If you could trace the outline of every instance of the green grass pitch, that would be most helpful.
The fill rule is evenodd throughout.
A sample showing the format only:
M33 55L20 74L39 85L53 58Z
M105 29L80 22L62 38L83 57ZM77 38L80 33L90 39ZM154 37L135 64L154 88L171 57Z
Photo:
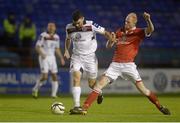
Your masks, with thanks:
M147 121L151 122L155 121L160 122L175 122L180 121L180 98L179 94L175 95L159 96L161 103L167 106L171 111L172 115L166 116L162 114L143 96L129 95L112 95L105 96L103 103L100 105L94 103L88 112L88 114L84 116L82 115L69 115L69 110L73 104L71 96L61 96L57 99L53 99L49 97L39 97L38 99L34 99L30 96L20 96L14 95L9 96L5 95L0 95L0 122L11 121L21 122L19 121L27 122L34 122L38 121L47 122L49 121L54 122L72 122L70 121L79 122L114 122L118 121L120 122L127 121L131 122L132 121L136 122ZM66 112L62 115L55 115L51 113L50 108L51 104L56 101L62 102L66 108ZM83 102L86 96L82 96L81 101Z

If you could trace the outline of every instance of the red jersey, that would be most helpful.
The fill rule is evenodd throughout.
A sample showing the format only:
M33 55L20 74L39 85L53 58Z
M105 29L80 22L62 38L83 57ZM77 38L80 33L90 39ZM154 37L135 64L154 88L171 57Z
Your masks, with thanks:
M127 32L124 31L124 29L118 29L116 32L116 36L118 40L113 58L112 62L124 62L122 63L129 62L133 62L136 55L137 55L139 48L139 46L141 42L145 37L145 30L141 28L136 28Z

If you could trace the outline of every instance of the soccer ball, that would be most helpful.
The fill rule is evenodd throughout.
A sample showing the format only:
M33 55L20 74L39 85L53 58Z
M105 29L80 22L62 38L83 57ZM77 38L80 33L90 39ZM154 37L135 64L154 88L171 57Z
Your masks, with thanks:
M65 105L64 107L63 103L59 102L54 102L51 106L51 112L54 114L63 114L65 110Z

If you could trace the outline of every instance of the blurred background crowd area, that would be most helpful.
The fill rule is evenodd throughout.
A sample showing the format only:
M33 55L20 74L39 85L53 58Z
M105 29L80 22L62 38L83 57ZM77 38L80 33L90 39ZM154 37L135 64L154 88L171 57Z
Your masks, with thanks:
M57 26L57 32L60 36L61 40L61 48L64 53L65 34L65 30L66 24L71 23L72 18L71 17L73 11L77 9L81 10L84 14L87 20L92 20L96 23L104 27L109 31L114 31L119 27L123 26L126 15L130 12L136 12L138 16L138 27L145 27L146 24L142 16L144 11L149 12L155 27L155 30L151 37L145 39L140 48L140 52L136 59L136 63L137 63L139 67L148 68L156 68L154 67L163 68L175 68L180 67L180 1L178 0L108 0L0 0L0 8L1 12L0 17L0 67L25 67L29 68L34 67L38 67L37 53L35 53L34 46L41 32L45 31L48 22L55 22ZM104 37L98 35L98 49L96 53L99 61L99 66L103 68L108 67L112 57L114 49L105 49L106 41ZM63 67L67 68L70 66L68 61L67 64Z

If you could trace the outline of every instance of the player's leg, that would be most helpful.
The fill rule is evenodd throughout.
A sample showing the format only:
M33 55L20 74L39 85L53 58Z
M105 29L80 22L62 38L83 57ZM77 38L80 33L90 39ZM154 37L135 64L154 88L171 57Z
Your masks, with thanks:
M81 73L80 71L74 71L73 74L73 86L72 91L74 103L74 107L80 107L80 101L81 89L80 85Z
M82 114L86 114L88 109L91 105L97 98L101 92L104 87L111 82L117 79L120 73L119 68L116 63L112 62L114 63L111 63L111 64L105 73L100 78L96 83L93 90L88 96L85 101L83 105L83 109Z
M96 83L96 81L98 70L98 61L96 56L94 52L93 54L87 55L87 56L83 58L84 70L87 72L88 76L88 83L90 88L93 89ZM100 104L102 103L103 99L103 97L102 92L101 92L98 97L97 99L97 103Z
M48 73L41 73L41 74L40 78L38 78L35 85L32 90L32 96L35 98L39 97L38 96L38 92L40 88L43 84L44 83L47 81L48 77Z
M32 96L35 98L39 97L38 96L38 91L43 84L43 82L44 84L46 80L47 82L48 76L48 71L49 69L48 60L47 56L45 59L42 59L40 56L39 58L39 63L41 72L40 79L39 77L36 81L36 83L32 90Z
M89 86L92 90L93 89L96 83L96 79L93 79L89 78L88 81ZM104 96L103 98L102 92L101 90L101 94L100 92L97 99L97 103L100 104L102 103Z
M56 98L57 96L58 88L59 86L57 72L58 72L57 65L56 61L55 56L52 56L50 60L49 58L50 62L49 60L50 66L50 68L52 80L51 84L52 86L51 96L52 98Z
M57 98L58 86L59 88L58 78L57 73L53 73L51 74L52 80L51 85L52 83L52 88L51 97L53 98Z
M95 85L96 81L96 79L94 79L88 78L88 84L91 89L93 89Z
M128 63L126 64L125 64L123 69L122 70L122 76L123 78L131 80L134 84L135 83L136 86L139 91L143 94L148 97L148 98L159 110L165 114L169 114L171 112L167 111L166 113L160 110L164 107L162 106L161 106L159 101L156 95L151 91L145 87L139 74L136 68L136 65L133 63Z
M73 54L71 58L70 69L71 74L72 72L72 76L73 84L72 91L74 106L70 111L70 114L79 114L82 109L81 110L80 103L81 88L80 85L81 76L82 72L81 74L80 70L82 67L81 61L79 56Z
M109 77L108 77L104 75L100 77L100 78L95 85L93 90L88 96L85 101L83 105L83 110L86 110L84 111L88 110L88 109L94 101L98 98L99 94L103 93L102 92L102 90L110 81Z
M161 105L155 93L154 93L145 87L142 81L136 81L136 86L140 92L146 96L147 96L148 99L159 109L162 113L166 115L170 115L170 111L165 107Z
M70 110L70 114L80 114L82 110L82 108L80 106L80 101L81 89L80 85L81 73L80 71L74 71L72 77L73 75L72 79L73 77L73 83L72 92L74 104L74 107Z

